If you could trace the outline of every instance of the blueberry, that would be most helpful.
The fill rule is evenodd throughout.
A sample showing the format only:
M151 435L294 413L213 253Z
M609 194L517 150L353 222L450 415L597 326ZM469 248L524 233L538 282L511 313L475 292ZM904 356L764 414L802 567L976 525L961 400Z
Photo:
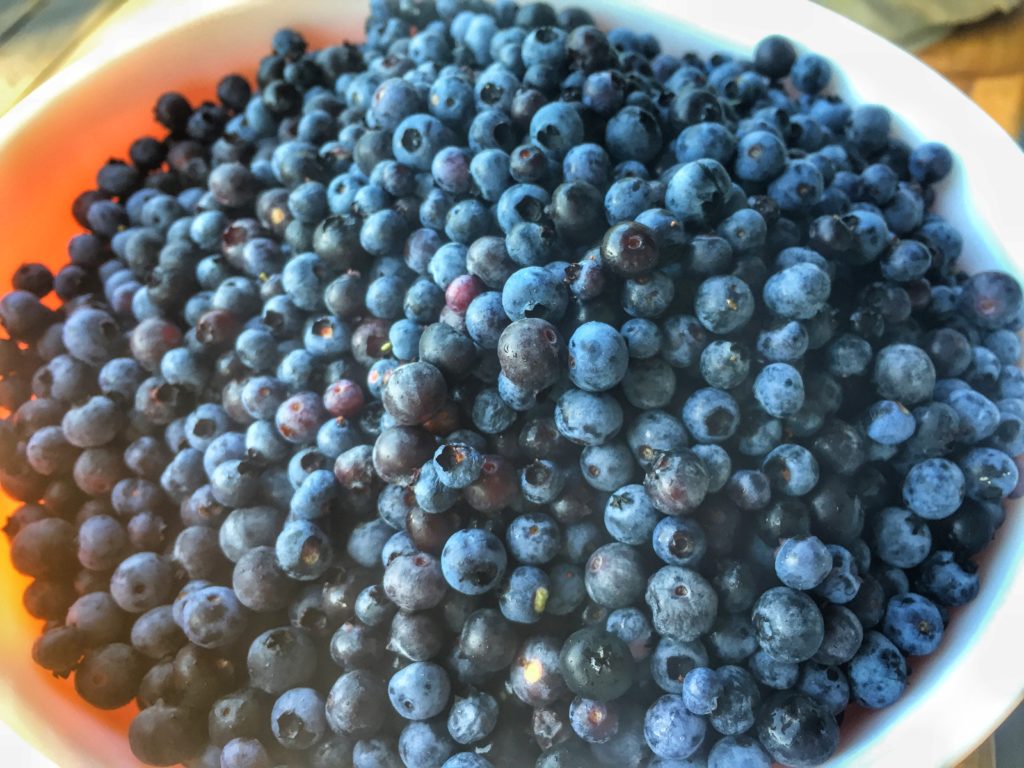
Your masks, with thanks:
M716 223L724 211L726 196L729 190L729 176L725 168L713 159L699 159L684 164L673 175L669 181L665 196L665 206L678 217L684 225L696 228L705 228Z
M706 388L695 391L687 400L682 411L683 421L691 435L698 441L716 443L725 441L732 437L738 427L740 419L739 406L731 395L719 389Z
M614 609L627 607L637 601L644 591L644 573L638 552L635 548L617 542L597 547L587 560L585 575L585 584L587 593L593 601L607 608Z
M489 671L495 671L508 665L515 653L516 638L510 631L510 625L497 610L488 608L473 612L467 617L458 642L459 653L471 663L481 669Z
M276 424L281 436L290 442L299 444L309 442L313 439L323 420L323 406L320 398L312 393L301 392L290 397L279 406L275 415Z
M388 695L395 710L401 717L411 720L427 720L443 711L450 696L450 682L446 673L440 666L429 662L415 662L395 673L388 684Z
M786 443L773 448L762 461L762 470L770 481L774 489L788 496L802 496L812 491L820 477L819 465L812 452L800 445L790 443Z
M736 145L736 159L733 166L736 176L744 181L766 182L775 178L784 168L786 159L785 146L776 134L768 131L756 130L744 135Z
M748 351L741 343L733 341L715 340L706 346L700 356L700 371L703 378L710 386L722 389L732 389L742 383L748 375L750 362L750 355Z
M494 698L484 692L477 692L462 698L456 697L449 712L447 723L448 730L455 742L466 745L484 740L496 727L500 708Z
M822 763L834 753L838 745L839 733L835 719L827 709L810 697L797 693L781 693L768 701L758 716L756 727L758 740L773 759L784 764L798 766L812 766Z
M768 186L768 193L778 204L784 213L791 214L805 213L821 199L824 187L824 180L818 168L809 160L794 160L788 163L784 171Z
M133 647L123 643L113 643L86 652L75 672L75 690L87 702L100 709L114 709L129 703L136 692L143 673L142 660Z
M704 122L719 122L723 116L723 105L711 89L703 87L688 87L681 90L670 104L669 119L673 127L683 128ZM693 86L703 86L705 82L702 75L694 76Z
M560 548L560 532L554 520L546 515L538 514L519 515L510 524L506 532L507 549L518 562L530 565L542 565L553 559Z
M605 144L611 157L616 160L635 160L645 163L652 161L660 152L663 140L661 128L656 117L648 111L634 105L628 105L616 112L608 121L605 131Z
M791 365L784 363L770 363L763 368L756 378L754 384L754 395L760 405L770 416L779 417L791 416L797 413L804 403L805 389L803 380L799 372Z
M708 768L725 768L725 766L742 766L746 768L767 768L771 763L771 759L757 740L749 735L723 737L708 752Z
M836 604L845 604L850 602L856 595L862 583L857 566L849 550L839 545L829 544L828 548L832 555L832 567L829 573L821 583L814 589L816 594L821 596Z
M536 318L557 322L564 313L567 302L567 295L564 284L549 271L541 267L531 266L522 268L509 276L502 290L502 305L510 320L515 321L525 317Z
M64 345L75 358L85 363L96 366L102 364L115 357L122 344L120 328L109 314L99 309L84 307L73 314L65 321L62 332ZM26 322L33 314L26 308L20 308L17 315ZM17 292L4 297L5 303L12 296L19 296ZM6 321L9 331L17 335L16 331L11 330L10 322ZM3 314L3 306L0 306L0 314Z
M663 336L662 353L663 358L673 366L683 368L691 366L700 359L702 351L708 343L707 331L696 318L683 315L676 315L666 319L661 326Z
M271 724L273 735L282 746L291 749L307 749L324 737L327 730L327 725L324 713L324 703L319 693L311 688L294 688L283 693L274 703L271 713Z
M302 581L313 581L324 573L330 565L333 557L333 547L326 533L314 523L303 520L295 520L287 523L282 529L275 542L275 551L278 563L282 570L292 578Z
M964 474L956 464L945 459L933 458L916 464L909 469L903 484L903 498L910 510L925 519L936 520L948 517L960 506L965 494L965 481Z
M754 300L749 286L737 277L727 276L717 276L705 280L698 288L694 303L695 313L698 319L705 328L713 333L725 335L742 328L752 317L754 310Z
M381 680L372 673L366 670L357 669L346 673L339 677L330 690L326 702L325 711L328 724L334 732L358 737L374 733L379 728L380 718L385 715L386 695L391 693Z
M673 145L676 160L680 163L686 163L705 158L712 159L723 164L728 163L732 160L737 144L736 136L720 123L714 122L700 122L685 127L679 134Z
M800 662L809 659L819 650L824 634L824 624L820 611L811 599L803 593L787 587L775 587L765 592L755 604L752 616L752 622L757 639L762 649L773 658L786 662Z
M960 462L966 485L965 495L969 498L978 501L999 501L1012 495L1017 487L1019 475L1016 463L1008 454L994 448L973 448L964 455Z
M510 685L516 696L523 702L535 707L541 707L554 702L567 691L565 684L560 672L559 657L560 646L553 637L540 635L528 638L520 645L510 668Z
M1015 365L1021 357L1021 343L1018 337L1012 332L1005 329L1001 329L992 332L985 337L984 345L993 352L1003 365Z
M607 186L611 163L607 152L600 144L586 143L574 147L567 153L563 161L563 174L567 182L578 181L583 181L598 189L602 189ZM610 73L598 73L587 80L597 83L603 74L605 79L610 81Z
M661 334L657 325L650 320L643 318L632 318L622 325L619 332L625 340L628 352L631 358L646 359L657 354L661 346Z
M656 756L666 759L685 759L694 753L703 743L706 732L705 721L687 711L680 698L668 695L664 695L655 701L646 712L644 723L644 736L648 746Z
M488 760L474 752L461 752L454 755L444 762L441 768L493 768L493 764Z
M458 166L468 166L468 175L465 167L459 167L458 171L450 170L452 164L438 158L446 158L445 152L459 151L452 148L447 148L435 157L432 167L440 185L448 191L455 193L467 193L471 181L482 197L491 202L496 202L504 191L512 182L509 176L509 155L500 149L494 148L488 149L470 158L462 154L453 157L465 161Z
M918 592L944 606L954 606L966 604L977 595L979 588L979 579L976 566L970 561L960 562L954 557L953 553L945 550L936 550L931 553L920 566L914 585Z
M435 557L422 552L394 557L388 562L384 572L383 589L388 598L401 610L414 611L436 607L445 596L446 588L441 565Z
M780 35L771 35L759 41L754 51L754 65L757 70L767 76L776 79L784 77L788 74L796 59L797 54L792 43L786 38Z
M604 744L617 735L619 726L619 715L618 708L613 704L580 697L575 697L569 707L569 722L576 735L585 742L592 744Z
M619 487L609 498L604 511L605 526L614 539L626 544L639 545L649 540L658 521L658 515L641 485L632 484Z
M959 417L959 427L958 436L961 441L968 444L977 443L991 436L998 429L999 420L998 407L982 394L968 387L960 387L949 394L945 400L957 413Z
M599 491L610 492L629 482L633 477L635 470L635 464L629 447L623 442L618 441L596 446L589 446L583 449L580 456L580 469L586 483Z
M551 103L539 108L530 121L530 138L546 152L561 160L571 148L582 143L584 136L584 127L583 122L576 108L569 104L561 103Z
M896 646L882 634L870 630L865 635L860 649L847 666L847 671L853 700L864 706L872 708L881 708L894 702L903 692L907 684L907 667L904 658Z
M182 618L182 628L189 640L199 646L206 648L217 648L229 645L238 640L247 628L247 613L231 590L225 587L208 587L192 593L185 603Z
M913 435L916 425L913 415L900 403L888 400L882 400L873 405L866 413L866 425L865 430L871 439L884 445L897 445L906 441Z
M625 221L616 224L607 230L602 238L600 250L602 267L611 272L623 276L634 276L643 274L657 265L660 253L652 230L637 221Z
M202 720L187 708L168 705L161 701L136 715L130 725L128 735L129 744L134 754L142 761L152 764L172 764L189 759L199 752L205 739Z
M444 578L452 588L464 594L483 594L493 588L503 576L507 561L505 550L500 540L492 534L478 529L470 529L457 532L446 542L440 561Z
M525 499L535 504L545 504L555 501L564 488L568 474L559 466L550 460L536 459L522 470L520 476L520 489ZM551 535L542 527L545 542Z
M683 681L682 696L684 705L694 715L708 715L717 707L718 698L722 695L724 688L715 670L707 667L696 667L687 672Z
M112 597L121 608L131 613L141 613L164 603L173 589L172 572L170 565L163 559L154 553L142 552L130 556L120 563L112 575L110 588Z
M490 291L481 294L472 300L465 312L465 326L467 334L480 346L486 349L492 349L498 346L501 333L508 324L508 318L502 306L500 292Z
M852 144L865 154L874 155L886 144L891 126L891 114L883 107L876 105L867 104L854 107L846 133Z
M815 700L836 716L848 706L850 695L849 684L843 672L835 666L826 666L813 662L807 662L802 668L800 678L798 682L798 689Z
M831 289L831 282L826 272L811 262L793 264L771 276L764 286L763 295L766 306L778 316L789 319L806 320L813 316L823 307L829 296Z
M549 582L549 595L545 609L546 613L557 616L568 615L581 606L587 597L583 572L581 567L575 564L559 561L555 561L548 567L547 571Z
M75 459L77 453L74 446L68 441L65 434L59 426L46 426L38 429L29 439L25 447L24 457L29 467L40 475L49 476L57 473ZM116 421L113 425L116 431Z
M749 255L761 248L765 244L767 237L767 225L762 214L751 208L744 208L734 212L723 220L716 230L719 236L726 240L738 255Z
M472 410L473 425L483 434L496 434L506 431L516 420L516 411L509 403L506 398L512 399L515 404L519 404L518 399L512 398L508 389L492 389L488 388L480 391L474 399Z
M531 624L537 622L545 612L550 591L550 582L544 570L531 566L520 566L508 572L498 592L498 605L502 615L510 621L520 624Z
M941 641L943 630L943 620L938 608L926 598L913 593L892 596L888 602L882 625L882 631L900 650L909 655L916 656L928 654L934 651Z
M816 536L801 538L788 538L781 543L775 558L775 570L778 577L786 586L800 590L807 590L818 586L828 575L832 568L832 556L828 549Z
M430 722L415 721L409 723L402 731L398 738L398 752L403 764L427 765L440 767L444 761L454 753L456 746L444 731L443 726Z
M749 657L747 662L751 675L761 684L771 689L778 690L787 690L795 686L798 681L802 665L794 662L779 661L762 650L758 650Z
M438 411L444 403L447 393L447 388L442 373L430 363L414 362L396 367L384 387L383 400L385 408L398 424L406 425L421 424L426 421Z
M875 516L872 527L874 537L875 553L880 560L892 566L903 568L911 568L921 563L931 550L932 542L931 530L924 520L908 510L896 507L888 507L879 511Z
M797 55L790 71L790 76L794 86L803 93L814 95L825 89L828 85L832 76L832 69L830 63L821 56L810 53Z
M78 531L78 560L83 566L96 571L110 570L119 563L128 542L124 527L115 519L107 515L97 515L82 522Z
M385 766L389 768L399 768L401 761L396 746L393 742L379 738L369 738L357 740L352 749L352 762L353 768L371 768L371 766Z
M451 131L433 116L417 113L402 119L395 128L391 148L396 160L419 171L429 170L431 159L439 149L451 143Z
M661 359L632 360L622 383L622 393L629 404L637 408L646 410L663 408L669 405L677 385L677 375L669 363Z
M645 479L645 488L655 507L661 512L676 515L690 512L700 505L706 495L710 482L706 467L698 456L691 451L664 453L654 462Z
M626 643L634 659L640 661L649 657L655 642L653 629L649 620L644 612L637 608L622 608L611 612L605 623L606 629L616 635Z
M572 382L579 388L592 392L603 391L611 388L620 381L625 374L629 358L625 340L620 333L607 324L598 322L587 322L576 329L569 341L568 347L569 359L569 375Z
M599 445L615 435L621 427L623 416L621 405L611 396L604 394L593 394L577 389L570 389L559 398L555 411L555 423L560 433L572 442L584 445Z
M662 519L655 527L652 535L654 551L662 561L671 565L690 566L699 563L707 550L706 535L700 525L691 519L666 517Z
M220 751L219 763L228 768L240 768L244 766L254 766L258 768L263 768L271 765L270 757L262 743L254 738L235 738L227 742Z
M678 566L665 566L654 573L647 586L646 600L651 609L654 627L662 634L678 640L691 641L710 629L717 613L718 597L710 583L696 571Z

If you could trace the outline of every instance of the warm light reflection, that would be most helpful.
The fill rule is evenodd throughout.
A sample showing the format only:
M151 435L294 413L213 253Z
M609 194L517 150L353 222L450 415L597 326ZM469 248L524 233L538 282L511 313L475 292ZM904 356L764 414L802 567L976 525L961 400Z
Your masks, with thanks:
M24 126L0 139L0 208L4 224L1 293L9 290L11 273L22 260L37 261L56 271L68 262L67 241L83 231L70 212L70 203L82 190L95 188L96 171L109 157L124 157L129 144L141 134L164 135L152 116L153 101L162 90L179 90L195 104L215 97L216 83L223 73L237 71L254 81L256 62L264 55L274 30L288 23L300 26L313 48L342 39L363 39L360 15L312 0L279 5L231 0L182 0L174 4L174 18L167 12L127 14L115 23L126 23L118 40L132 41L109 55L90 58L80 80L63 80L71 89L51 94ZM31 663L31 647L43 624L24 610L21 594L32 580L14 571L9 555L9 539L0 535L0 602L4 609L0 630L0 651L6 662L0 681L0 720L60 767L102 766L106 768L137 768L141 764L131 756L126 737L129 723L137 711L135 704L115 710L97 710L77 697L70 680L61 679ZM3 765L25 765L17 759L30 756L5 730ZM0 491L0 525L21 504ZM60 162L40 162L40 158L51 157L59 151ZM151 23L155 15L162 22L159 28ZM12 5L0 0L2 10Z
M526 662L524 670L524 678L528 684L533 684L539 681L543 675L543 664L538 660L532 659Z
M549 598L549 592L547 588L541 587L535 591L533 601L533 608L535 613L543 613Z

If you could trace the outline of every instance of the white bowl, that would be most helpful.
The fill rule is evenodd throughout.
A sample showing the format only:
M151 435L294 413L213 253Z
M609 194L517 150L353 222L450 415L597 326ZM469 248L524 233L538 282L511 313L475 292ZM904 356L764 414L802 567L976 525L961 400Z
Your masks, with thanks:
M312 43L361 38L366 3L349 0L186 0L144 7L120 35L105 37L103 47L62 71L0 120L0 201L5 275L24 258L61 263L67 240L79 230L68 212L73 195L93 184L94 172L110 156L123 156L132 137L157 128L150 117L150 105L162 90L173 88L195 97L210 97L218 77L231 70L251 75L275 28L287 24L306 32ZM619 25L656 33L666 51L748 51L764 35L777 31L830 58L839 72L838 92L855 101L888 104L899 117L897 130L910 140L930 139L947 143L957 155L956 169L943 186L936 207L965 235L964 262L972 269L995 267L1024 273L1024 218L1020 206L1024 156L1010 138L959 91L913 57L841 17L804 1L695 0L576 1L591 10L605 27ZM940 649L927 662L917 663L907 695L886 711L848 717L839 751L829 764L835 768L952 766L979 744L1019 701L1024 690L1024 657L1019 648L1024 622L1024 522L1015 509L982 559L982 587L976 601L956 613ZM98 714L74 701L70 684L55 681L30 663L29 648L40 627L23 612L19 593L27 582L11 570L6 552L0 552L0 612L0 719L26 742L4 750L32 748L64 768L124 768L135 765L124 736L128 714ZM27 757L11 764L29 765ZM574 3L554 0L558 7Z

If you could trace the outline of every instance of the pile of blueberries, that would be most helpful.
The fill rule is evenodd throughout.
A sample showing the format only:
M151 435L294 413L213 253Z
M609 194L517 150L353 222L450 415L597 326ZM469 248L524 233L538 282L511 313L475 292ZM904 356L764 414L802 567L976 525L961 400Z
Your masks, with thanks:
M72 208L86 231L69 242L69 263L54 274L37 263L19 267L0 310L8 338L0 340L0 483L23 504L6 523L14 566L35 579L24 593L27 611L46 622L32 655L97 708L139 704L128 738L140 761L193 768L639 768L816 766L835 752L846 707L884 708L905 691L911 659L936 650L951 609L972 600L980 587L974 561L1004 519L1003 500L1020 494L1016 457L1024 451L1021 287L1003 272L960 273L961 235L930 208L953 162L945 146L896 139L885 107L848 104L830 93L831 64L772 35L749 58L663 53L652 35L598 30L587 11L498 0L373 0L364 42L311 51L296 31L279 30L252 87L238 74L220 80L216 100L196 105L170 91L154 107L163 135L137 139L125 160L109 160Z

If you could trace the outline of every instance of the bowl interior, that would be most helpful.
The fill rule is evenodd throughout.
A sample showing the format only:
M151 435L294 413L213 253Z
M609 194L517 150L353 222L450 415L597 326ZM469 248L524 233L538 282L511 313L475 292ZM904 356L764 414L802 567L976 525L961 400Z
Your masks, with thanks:
M218 77L232 70L251 76L275 29L287 23L305 32L313 45L361 37L365 2L234 0L184 0L169 20L166 5L151 11L122 38L76 64L39 89L0 122L0 206L4 222L3 288L7 289L10 271L24 260L40 261L56 268L66 261L66 242L81 230L70 215L70 203L81 190L93 187L96 169L109 157L123 157L132 138L157 131L150 108L161 91L175 89L195 100L211 97ZM971 269L996 267L1020 273L1024 250L1024 217L1019 216L1018 180L1024 176L1024 159L1014 143L959 92L913 58L853 24L801 0L756 4L741 0L692 1L642 0L632 3L592 0L587 6L605 26L625 25L657 34L666 51L748 51L766 33L781 32L830 57L849 77L839 77L837 91L854 100L889 104L899 116L899 131L912 140L927 138L947 142L959 157L955 172L945 183L936 207L965 234L965 261ZM905 698L883 713L847 717L841 749L830 766L947 765L968 752L1018 700L1024 680L1024 659L1015 648L1015 635L1024 625L1024 521L1012 513L983 561L982 593L953 619L942 648L925 664L914 664L914 680ZM59 681L30 664L29 652L40 626L20 606L26 579L13 571L5 550L0 556L0 717L38 749L64 768L136 766L124 736L131 712L99 713L76 701L68 681ZM0 516L6 517L17 505L0 497Z

